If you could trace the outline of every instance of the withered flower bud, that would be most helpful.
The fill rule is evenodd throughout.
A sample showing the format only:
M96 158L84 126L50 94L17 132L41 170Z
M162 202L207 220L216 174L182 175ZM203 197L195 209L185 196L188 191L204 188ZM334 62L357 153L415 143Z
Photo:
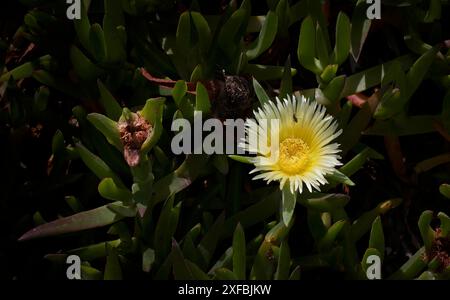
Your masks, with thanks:
M439 227L436 231L436 237L432 243L430 251L427 254L428 258L430 261L436 258L439 261L440 265L438 269L439 273L443 271L450 266L450 237L441 235L442 230Z
M211 101L212 99L213 112L215 116L222 120L229 119L233 119L246 117L250 112L252 104L253 90L247 78L242 76L230 76L224 75L222 80L211 80L203 83L208 91Z
M118 123L118 128L120 133L120 137L124 147L124 157L129 166L134 167L138 165L140 161L140 151L143 144L147 139L153 132L153 128L151 124L146 120L138 113L132 113L131 118L127 120L120 120Z

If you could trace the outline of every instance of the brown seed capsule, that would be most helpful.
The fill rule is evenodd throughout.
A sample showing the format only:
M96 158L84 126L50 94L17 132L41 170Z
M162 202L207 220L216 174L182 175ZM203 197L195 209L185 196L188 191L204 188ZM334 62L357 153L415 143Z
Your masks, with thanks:
M210 97L213 101L213 109L214 115L223 120L226 119L233 119L246 117L251 109L253 93L251 86L247 78L240 76L229 76L225 75L223 81L215 80L209 82L206 86L210 93Z
M143 144L146 140L152 133L153 129L152 125L145 120L139 113L135 114L132 114L132 116L129 120L125 120L119 121L118 126L119 131L121 140L124 146L124 157L127 162L129 166L134 167L138 165L140 161L140 150Z

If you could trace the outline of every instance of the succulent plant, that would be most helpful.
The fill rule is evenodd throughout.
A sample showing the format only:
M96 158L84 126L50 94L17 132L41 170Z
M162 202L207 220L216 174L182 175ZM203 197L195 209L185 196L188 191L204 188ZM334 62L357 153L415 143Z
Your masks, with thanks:
M382 20L367 20L367 1L270 0L266 1L188 1L126 0L82 1L81 20L67 20L65 2L48 0L22 0L10 13L21 17L6 25L0 17L0 115L1 163L10 178L0 181L0 215L12 230L7 239L8 248L0 247L0 264L3 256L14 257L13 264L26 254L36 265L45 257L53 267L45 271L48 278L64 278L67 256L80 256L82 279L114 279L133 278L207 280L282 280L308 278L367 279L370 255L380 257L382 279L448 279L450 275L450 220L446 213L450 191L448 143L450 139L450 45L447 31L449 1L383 1ZM280 185L250 180L252 155L200 154L175 155L171 150L172 121L183 118L193 122L197 112L216 119L252 118L261 108L275 106L277 99L298 98L324 107L322 119L333 118L337 125L340 162L319 189L280 189ZM17 261L18 266L6 267L2 276L28 278L35 274ZM437 211L438 226L431 210ZM44 239L38 247L36 239Z

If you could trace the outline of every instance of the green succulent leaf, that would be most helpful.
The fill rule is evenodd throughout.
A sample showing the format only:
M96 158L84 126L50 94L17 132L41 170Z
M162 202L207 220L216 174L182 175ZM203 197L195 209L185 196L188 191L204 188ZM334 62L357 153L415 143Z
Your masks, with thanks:
M20 241L24 241L37 238L52 236L81 231L88 229L96 228L112 224L123 218L123 216L118 215L111 210L105 205L92 210L86 211L43 224L27 232L19 238ZM120 205L120 202L116 203Z
M256 58L269 48L274 40L277 33L278 25L278 17L276 13L270 10L266 16L265 20L258 37L250 46L246 53L247 59L251 60Z
M170 197L164 204L163 208L160 215L155 229L153 242L155 249L156 258L160 260L164 259L170 251L171 243L174 234L178 224L181 206L181 201L174 207L174 197Z
M98 80L97 82L100 93L100 102L105 110L107 116L111 119L115 121L118 121L122 113L122 109L120 105L117 101L112 95L106 87L101 81L102 80Z
M424 247L422 247L405 263L392 275L387 279L402 280L409 280L414 278L425 268L427 264L423 258L426 252Z
M349 54L351 45L351 26L350 21L346 14L342 12L340 12L337 18L336 27L336 42L333 54L331 60L334 64L341 65L347 58Z
M335 241L342 230L343 229L346 222L345 220L340 220L332 225L327 231L323 238L319 241L318 246L318 247L320 251L324 251L330 248Z
M99 190L100 195L106 199L113 201L120 201L125 204L127 204L131 202L133 197L132 193L127 189L123 188L117 186L112 178L104 178L100 183L98 187L98 192Z
M432 244L435 238L436 232L431 228L430 224L433 218L433 212L429 210L427 210L422 213L419 219L418 224L419 228L425 247L427 250L431 249Z
M122 272L121 268L118 254L115 248L114 247L110 247L107 251L109 252L108 256L107 256L104 275L104 280L121 280L122 278Z
M110 178L119 186L125 186L120 179L112 170L101 158L94 154L85 147L80 143L76 143L76 149L80 156L80 157L86 165L99 179Z
M89 36L90 45L92 50L92 53L95 58L98 62L104 62L106 58L107 54L106 44L105 37L102 27L98 24L96 23L91 26Z
M289 246L287 240L284 240L281 244L279 254L277 268L274 277L275 280L285 280L289 279L289 273L291 260L290 255L290 251Z
M202 253L205 262L206 262L207 266L211 260L222 232L225 218L225 214L221 214L216 221L211 227L203 238L200 242L198 246L199 251Z
M88 121L94 125L105 137L109 143L115 147L118 151L123 151L123 144L120 138L120 135L118 127L117 122L116 122L101 114L96 113L92 113L87 116Z
M311 17L308 17L303 20L301 27L298 48L297 54L300 62L302 66L316 74L320 74L324 68L320 61L316 57L316 31L314 22Z
M70 50L70 56L73 67L75 71L79 78L85 81L90 82L97 80L97 78L101 77L103 70L98 67L78 48L76 46L72 46Z
M351 234L353 241L359 240L363 235L369 231L373 223L378 216L384 214L390 210L400 205L402 200L398 198L382 202L378 206L371 210L363 214L357 219L353 223L351 226Z
M233 272L238 280L244 280L246 277L246 247L244 230L239 223L234 233L233 240Z
M196 93L196 110L205 113L209 113L211 109L211 105L210 100L208 94L208 92L204 86L201 82L197 82Z
M255 93L259 101L261 106L264 106L264 104L269 102L270 100L270 99L266 92L259 82L258 82L254 77L252 81L253 83L253 87L255 91Z
M369 248L371 248L375 249L379 252L379 256L383 262L385 249L384 236L381 220L380 216L378 216L374 221L372 225L369 242Z
M358 0L355 8L353 12L351 24L351 53L355 61L358 61L369 32L371 26L372 20L368 19L366 14L367 8L367 4L365 0Z
M288 95L291 96L293 92L292 75L290 69L291 71L291 64L290 57L288 57L285 63L285 67L281 81L279 96L282 99L286 98Z
M282 219L286 227L287 226L288 226L293 216L295 208L296 202L296 192L291 192L290 187L289 185L285 185L282 190L282 200L281 205Z

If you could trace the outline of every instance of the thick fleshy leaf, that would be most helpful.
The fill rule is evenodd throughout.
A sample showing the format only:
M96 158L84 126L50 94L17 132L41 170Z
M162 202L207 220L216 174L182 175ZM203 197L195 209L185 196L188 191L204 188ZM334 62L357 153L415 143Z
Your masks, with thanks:
M243 70L244 73L252 74L258 81L271 80L281 79L284 73L284 67L282 66L263 65L257 64L246 64ZM297 69L291 68L291 76L293 76L297 73Z
M122 109L118 102L117 101L112 95L102 82L99 79L97 82L100 93L100 101L102 105L105 110L107 116L113 120L118 121L122 113Z
M200 251L199 251L194 243L194 235L191 230L185 237L183 241L182 251L185 258L188 259L203 269L206 269L202 255Z
M185 259L185 263L187 267L190 271L195 280L210 280L210 279L207 274L194 263L187 259Z
M270 280L274 271L272 244L264 239L255 257L252 269L250 275L250 280Z
M352 180L343 173L337 170L334 170L332 174L327 175L327 178L332 182L331 184L335 183L339 183L344 184L351 186L354 186L355 184Z
M384 159L382 155L378 153L374 150L368 147L366 147L361 151L347 163L343 166L341 167L339 171L343 174L349 177L356 173L362 166L366 163L367 159Z
M33 72L32 77L40 83L59 91L63 93L71 96L75 98L80 98L80 90L72 83L67 80L53 76L51 73L45 70L38 70Z
M441 236L446 237L449 235L450 231L450 217L446 214L442 212L439 212L438 215L439 220L440 218L440 222Z
M244 229L265 220L269 217L275 214L279 208L280 202L280 192L278 188L275 192L268 193L268 195L262 197L262 200L245 209L240 211L227 220L224 225L224 230L222 238L226 237L231 236L238 223L240 223Z
M373 209L363 214L356 220L355 220L351 226L351 236L354 242L358 240L365 234L369 231L373 223L377 216L384 214L390 210L400 205L403 200L399 198L395 198L397 199L392 199L381 203Z
M92 123L105 137L110 144L120 151L124 150L123 149L123 144L120 138L120 134L118 128L117 123L109 118L101 114L96 113L92 113L87 116L87 118L91 124Z
M189 53L190 49L192 45L191 28L191 19L190 15L188 11L186 11L181 14L179 18L179 21L176 34L176 51L179 53L183 54Z
M70 50L70 56L72 64L76 73L82 80L89 81L94 81L102 75L103 71L98 67L80 50L76 46L72 46Z
M85 147L80 143L76 143L76 148L81 158L88 168L100 179L108 178L112 178L118 186L124 186L120 179L102 159L91 152Z
M122 278L122 272L119 259L118 254L115 248L111 247L108 250L107 248L108 254L105 267L104 276L104 280L121 280Z
M162 122L163 108L164 108L165 98L161 97L157 98L152 98L147 100L145 105L144 107L140 112L143 117L149 122L152 124L155 124L159 122Z
M242 156L238 155L229 155L228 157L236 161L247 164L253 164L251 160L251 157Z
M435 237L435 232L430 225L431 222L433 218L433 212L429 210L427 210L422 213L419 219L418 224L418 225L422 239L424 243L425 249L430 250Z
M281 244L279 253L277 269L275 273L274 278L276 280L285 280L289 279L289 273L291 260L290 255L290 251L289 246L287 240L284 240Z
M238 48L241 39L246 30L249 13L244 7L241 7L232 14L222 27L218 37L218 43L223 52L229 60L232 60Z
M423 259L426 252L424 247L422 247L404 264L391 276L387 279L400 280L409 280L414 278L426 267L427 263Z
M299 203L309 208L322 212L326 212L333 211L337 209L342 208L349 202L350 198L348 195L342 194L327 194L315 193L310 195L300 195L299 199Z
M45 55L36 60L31 62L27 62L15 68L8 72L4 73L5 74L0 73L0 83L5 82L9 80L12 78L15 80L20 80L32 76L34 71L41 66L41 65L50 63L51 59L51 55Z
M106 58L106 43L104 33L102 27L98 24L96 23L91 26L89 36L90 45L92 50L92 53L97 61L99 62L103 62Z
M173 268L173 272L175 280L193 280L195 279L193 274L191 270L188 265L187 265L183 255L179 247L177 242L174 240L172 240L172 249L171 256Z
M201 82L198 82L196 88L196 110L202 112L206 114L210 112L211 106L211 105L207 90Z
M90 51L90 37L89 39L91 25L90 24L89 17L87 13L87 9L85 5L85 1L81 1L81 12L80 19L75 19L74 22L74 26L79 39L84 48Z
M346 14L342 12L340 12L337 19L336 26L336 42L333 54L331 59L334 64L341 65L348 57L351 45L351 26L350 21Z
M190 185L198 176L200 172L207 162L209 157L205 155L189 155L179 168L170 174L164 177L155 183L153 189L154 191L153 204L156 204L179 192Z
M178 81L177 81L172 91L172 95L174 100L178 107L179 107L182 99L186 94L187 92L187 85L185 81L181 80L180 80Z
M345 75L340 75L342 76L338 76L331 80L331 81L323 91L324 96L328 99L331 104L333 104L340 100L340 96L344 87L346 78Z
M345 220L340 220L332 225L327 231L324 237L319 241L318 246L319 250L321 251L325 251L329 249L335 241L342 230L343 229L346 222Z
M234 233L233 240L233 272L238 280L242 280L246 279L246 248L245 235L242 227L239 223Z
M124 62L126 58L126 49L125 51L127 37L126 36L124 17L122 11L121 3L118 3L118 1L110 0L105 0L105 14L103 20L103 26L106 48L107 59L107 63L120 64Z
M325 225L322 217L323 215L324 214L314 209L308 209L307 212L307 222L309 230L312 236L316 242L320 241L326 233L329 227Z
M311 17L308 17L303 20L301 27L298 48L297 52L298 58L302 66L316 74L320 74L324 68L321 64L319 60L315 57L316 51L316 31L314 22Z
M277 33L278 25L278 17L276 13L272 11L269 11L266 17L258 37L254 42L254 43L250 45L250 49L246 51L247 59L250 60L255 59L270 47Z
M296 192L292 193L289 186L285 185L282 190L282 196L281 209L282 219L286 227L289 224L293 216L295 208L296 202Z
M158 260L162 260L166 257L170 250L171 242L174 234L177 227L180 211L181 206L181 202L174 206L174 197L170 197L164 205L158 220L154 234L154 239L153 243L155 248L156 256Z
M119 201L123 203L129 203L132 201L133 195L128 189L119 187L115 184L114 180L110 178L104 178L100 183L98 187L98 192L99 190L100 195L106 199L114 201Z
M352 75L347 78L341 97L344 97L356 94L367 90L376 86L381 83L384 77L388 74L387 70L395 63L399 63L401 66L403 71L406 71L414 62L412 55L405 55L384 63Z
M162 121L163 117L163 113L165 98L160 97L156 98L148 99L144 107L140 112L143 117L153 126L152 135L148 137L141 147L141 155L145 155L155 146L159 139L162 133L163 129Z
M300 280L301 274L301 270L300 266L297 266L292 272L289 277L289 280ZM304 2L306 2L305 0Z
M198 246L199 251L201 252L206 263L208 265L213 256L215 250L218 242L223 230L223 226L225 218L225 214L221 214L216 221L211 227L200 242Z
M83 212L47 223L37 227L29 231L20 237L19 240L23 241L32 239L58 235L80 231L109 225L118 221L124 217L116 214L105 205L95 209ZM120 205L120 202L115 203Z
M273 274L275 271L274 247L278 246L285 239L288 234L293 222L290 223L289 227L286 227L283 222L279 222L267 233L262 243L257 252L250 275L250 279L263 280L267 280L272 279Z
M385 248L384 235L383 229L380 216L378 216L374 221L372 225L369 242L369 248L373 248L377 250L379 252L381 260L383 261L384 257Z
M281 83L279 95L280 98L285 98L289 95L292 95L293 91L292 77L291 70L291 64L290 57L288 57L285 63L285 67L282 79L281 78Z
M122 203L118 204L117 203L113 203L107 205L108 208L118 215L124 217L132 217L136 216L137 210L136 206L132 205L123 205Z
M122 242L120 239L119 239L111 241L103 242L91 245L84 247L74 249L67 252L69 254L78 255L81 259L81 260L90 261L107 256L107 249L108 247L112 247L116 248L120 246Z
M267 94L264 89L260 84L254 77L253 80L252 80L255 93L259 101L261 106L265 105L264 104L269 102L270 100L269 96Z
M191 19L192 23L196 30L196 32L198 36L198 42L203 55L207 55L212 40L210 27L209 27L208 23L201 13L191 11L190 16L191 14Z
M278 35L283 38L287 37L289 33L288 29L290 25L290 16L289 16L291 9L290 5L288 0L279 0L275 10L278 16Z
M438 48L432 48L421 56L413 65L410 69L407 75L408 87L409 87L407 91L408 95L412 95L417 89L427 73L432 63L436 59L436 55L438 51Z
M367 18L366 12L367 10L367 5L365 0L359 0L357 3L353 12L351 24L351 53L353 57L356 62L358 61L365 42L370 29L371 24L371 20Z
M103 279L103 275L101 271L92 267L85 265L82 264L81 267L81 279L84 280L101 280Z
M220 258L213 266L208 272L208 274L212 275L215 274L216 270L226 267L232 267L232 247L230 247L226 249L224 253Z

